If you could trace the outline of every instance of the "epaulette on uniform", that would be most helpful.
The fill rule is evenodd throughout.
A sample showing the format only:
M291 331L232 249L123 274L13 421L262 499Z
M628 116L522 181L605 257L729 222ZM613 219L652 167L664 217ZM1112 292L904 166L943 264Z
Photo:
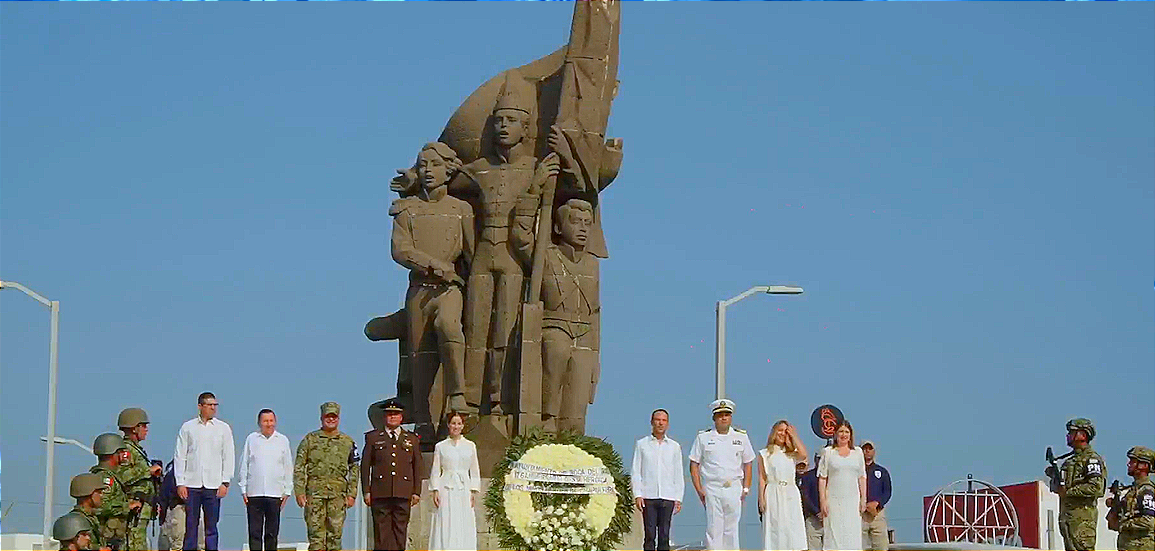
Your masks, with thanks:
M737 432L742 434L746 434L746 431L742 429L735 427L730 427Z
M705 433L710 431L714 429L712 428L706 428L708 429L703 429L698 432L700 433Z

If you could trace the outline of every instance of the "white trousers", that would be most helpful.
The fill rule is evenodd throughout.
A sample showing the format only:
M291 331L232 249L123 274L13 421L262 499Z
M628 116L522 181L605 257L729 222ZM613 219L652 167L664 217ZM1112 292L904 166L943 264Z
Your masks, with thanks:
M729 486L725 487L723 481L710 482L704 483L706 516L706 549L714 551L728 551L739 550L739 526L742 504L741 494L742 486L741 479L731 481Z

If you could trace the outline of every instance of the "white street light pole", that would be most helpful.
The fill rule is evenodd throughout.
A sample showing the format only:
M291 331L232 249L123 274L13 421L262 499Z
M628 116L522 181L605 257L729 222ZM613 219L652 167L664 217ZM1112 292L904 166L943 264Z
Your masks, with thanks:
M716 399L721 399L725 397L725 313L728 306L757 293L792 295L802 294L804 290L800 287L790 286L755 286L740 294L727 300L718 301L716 307Z
M46 441L46 456L45 487L43 515L43 533L46 541L51 540L52 512L52 506L54 487L54 452L55 446L47 443L56 441L56 406L58 343L59 301L51 301L18 283L9 281L0 281L0 289L13 288L19 290L33 298L50 309L51 319L51 325L48 396L48 424Z
M59 445L70 444L78 447L85 451L89 454L93 454L93 450L91 447L76 440L59 437L55 437L55 443ZM48 438L45 436L41 436L40 439L43 442L48 442Z

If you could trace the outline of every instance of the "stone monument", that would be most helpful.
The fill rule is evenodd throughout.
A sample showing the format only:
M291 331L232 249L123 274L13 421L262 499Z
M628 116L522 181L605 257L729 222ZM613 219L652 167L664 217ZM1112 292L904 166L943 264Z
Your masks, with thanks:
M393 217L392 258L411 271L404 309L369 322L364 331L370 340L399 340L398 396L407 406L407 417L428 449L444 434L443 419L450 410L468 413L467 436L477 443L484 477L514 435L537 427L550 431L567 429L584 432L587 407L593 403L599 375L600 308L598 262L608 256L600 218L601 192L615 179L622 159L622 140L605 138L612 99L616 96L620 7L618 0L575 1L569 44L547 56L497 75L473 91L451 117L436 142L424 146L414 166L399 170L390 187L400 195L389 211ZM371 405L370 418L375 426L382 420Z

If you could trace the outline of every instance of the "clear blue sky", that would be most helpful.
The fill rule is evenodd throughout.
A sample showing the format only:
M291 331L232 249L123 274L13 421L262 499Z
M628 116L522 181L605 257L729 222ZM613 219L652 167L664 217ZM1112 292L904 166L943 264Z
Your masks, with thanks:
M890 518L902 541L920 540L921 497L968 473L1001 485L1041 477L1044 447L1063 448L1064 422L1075 415L1093 418L1112 477L1125 477L1125 449L1155 443L1155 301L1155 66L1151 44L1155 4L625 4L620 79L610 132L626 141L622 173L604 195L604 221L612 257L602 263L604 306L603 377L589 432L608 438L627 459L653 408L670 409L673 436L686 446L708 424L713 388L714 302L757 284L802 284L803 297L755 297L729 309L728 367L737 423L759 444L779 417L804 424L815 405L834 402L877 447L896 484ZM342 429L357 436L369 428L364 406L394 393L396 345L366 341L363 323L401 306L407 273L389 258L388 179L433 138L466 95L492 75L546 54L566 42L572 4L117 5L4 3L1 22L0 275L62 302L58 433L86 441L111 428L122 407L144 406L153 420L147 450L168 461L180 423L194 415L197 392L213 390L240 446L262 406L278 410L281 430L295 442L318 425L318 404L335 399L345 407ZM45 309L13 290L0 298L2 501L5 531L40 530L49 324ZM57 514L67 509L67 480L94 462L72 446L57 449ZM245 542L243 506L234 492L224 504L223 546L238 548ZM675 521L675 541L701 540L704 514L688 489L688 507ZM299 508L288 506L282 540L304 540ZM743 520L745 547L761 545L752 499Z

